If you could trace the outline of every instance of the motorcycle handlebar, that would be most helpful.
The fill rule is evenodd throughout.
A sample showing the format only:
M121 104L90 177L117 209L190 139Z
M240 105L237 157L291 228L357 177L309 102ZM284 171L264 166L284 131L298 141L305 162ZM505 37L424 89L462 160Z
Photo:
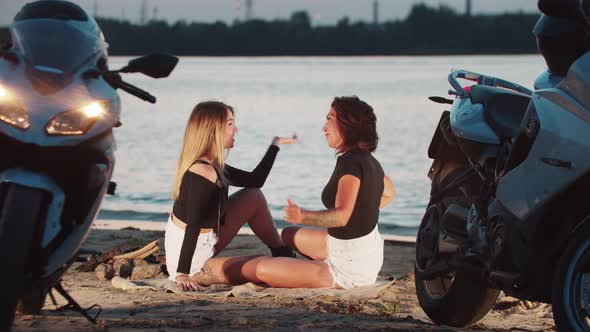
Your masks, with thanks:
M532 91L518 84L494 77L480 74L464 70L455 70L450 73L448 78L449 82L454 89L459 95L463 96L467 96L468 94L465 90L459 83L456 79L464 79L473 81L477 83L477 84L495 87L500 87L512 90L521 93L531 96Z

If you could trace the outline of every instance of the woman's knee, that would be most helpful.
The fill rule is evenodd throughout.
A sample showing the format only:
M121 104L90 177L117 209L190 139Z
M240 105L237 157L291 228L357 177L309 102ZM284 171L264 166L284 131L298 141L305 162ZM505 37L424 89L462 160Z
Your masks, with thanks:
M240 193L245 196L246 200L247 200L248 204L252 204L255 206L262 205L266 206L267 204L266 198L265 198L264 194L261 189L257 188L245 188L241 190L240 189Z
M259 188L246 188L242 189L242 191L251 196L259 199L265 199L262 190Z
M272 262L270 258L262 258L257 261L256 266L255 274L257 279L267 283L272 280L273 271Z
M301 228L297 226L287 226L282 230L281 235L283 242L286 245L292 248L294 248L294 243L295 243L294 239L296 232Z

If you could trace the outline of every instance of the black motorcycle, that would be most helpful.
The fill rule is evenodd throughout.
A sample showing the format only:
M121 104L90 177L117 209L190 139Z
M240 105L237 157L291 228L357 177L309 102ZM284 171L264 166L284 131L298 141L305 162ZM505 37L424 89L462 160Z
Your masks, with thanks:
M545 15L538 24L568 33L560 39L549 32L538 35L539 48L547 62L554 86L548 84L532 93L519 85L496 78L465 71L455 71L449 76L454 100L435 96L434 101L452 105L450 111L443 113L427 153L434 161L429 173L432 184L430 200L418 232L416 243L415 281L418 300L424 311L435 323L461 327L472 325L485 316L495 303L500 291L520 299L551 303L557 328L564 331L590 331L590 209L587 201L590 193L590 85L590 24L579 0L539 0L539 7Z

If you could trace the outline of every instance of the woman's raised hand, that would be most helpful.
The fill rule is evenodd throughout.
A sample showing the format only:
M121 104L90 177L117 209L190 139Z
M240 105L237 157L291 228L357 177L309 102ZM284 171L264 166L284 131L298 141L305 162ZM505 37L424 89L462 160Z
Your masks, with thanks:
M384 188L379 207L380 209L383 208L389 204L393 199L396 193L396 190L391 180L388 176L384 176Z
M188 275L184 274L180 274L175 277L177 284L181 285L184 291L202 291L203 287L200 285Z
M285 212L285 221L292 224L302 224L303 220L303 214L300 207L294 203L289 199L287 199L288 205L284 210Z
M283 137L275 136L272 141L272 144L278 146L285 144L297 144L298 142L298 137L296 133L294 133L292 137Z

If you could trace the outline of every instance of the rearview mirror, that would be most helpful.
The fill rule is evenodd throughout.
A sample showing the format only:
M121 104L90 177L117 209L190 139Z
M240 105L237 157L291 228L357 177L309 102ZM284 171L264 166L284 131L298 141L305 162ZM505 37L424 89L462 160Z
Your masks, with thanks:
M119 72L128 73L133 73L138 72L154 78L160 78L167 77L175 67L179 59L177 57L167 54L155 53L130 60L127 66L123 67Z

